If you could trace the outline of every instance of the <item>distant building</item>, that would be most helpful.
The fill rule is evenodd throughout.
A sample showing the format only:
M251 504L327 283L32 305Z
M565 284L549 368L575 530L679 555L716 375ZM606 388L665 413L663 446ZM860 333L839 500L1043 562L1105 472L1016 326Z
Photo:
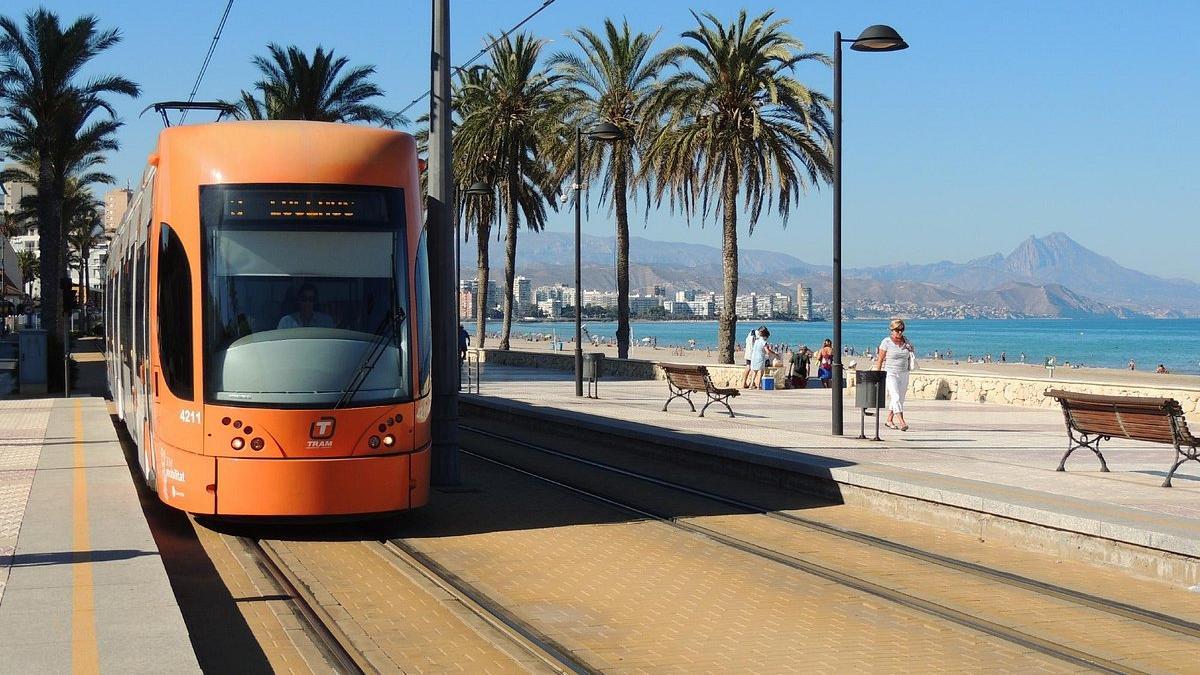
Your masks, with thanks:
M130 205L133 193L129 188L118 188L106 192L104 196L104 209L103 224L105 234L111 236L115 231L123 219Z
M36 187L32 184L14 181L11 181L0 184L0 197L2 197L2 210L6 213L15 213L19 210L21 200L27 196L31 196L36 194ZM3 168L10 169L20 168L16 165L10 164Z
M801 283L797 285L797 315L800 320L807 321L813 320L812 289Z
M652 295L662 298L666 298L666 290L665 286L661 285L654 285Z
M697 300L695 301L664 301L663 306L664 310L672 316L684 318L711 318L714 313L714 309L713 302L708 300Z
M520 315L534 307L534 298L532 289L531 280L523 276L518 276L514 279L513 288L515 311L514 313Z
M617 293L613 291L585 290L583 292L584 302L583 304L585 308L590 305L594 305L606 308L615 308L617 303Z
M546 316L552 318L556 318L562 315L563 304L561 300L557 299L548 299L537 302L538 309Z
M629 297L629 311L631 315L638 315L647 313L654 309L662 307L663 302L661 296L654 295L650 296L643 296L635 295Z
M697 299L697 291L689 289L690 290L681 290L676 292L675 297L675 302L689 302Z

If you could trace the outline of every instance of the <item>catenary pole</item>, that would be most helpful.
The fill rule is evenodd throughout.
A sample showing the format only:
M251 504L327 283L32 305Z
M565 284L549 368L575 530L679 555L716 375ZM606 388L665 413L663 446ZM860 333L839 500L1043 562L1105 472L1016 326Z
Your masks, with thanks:
M838 30L834 36L834 62L833 123L834 129L833 152L833 281L831 317L833 327L832 404L832 435L843 435L843 389L842 338L842 272L841 249L841 211L842 107L841 97L842 85L841 63L842 55L842 35Z
M575 266L575 344L574 355L575 377L575 392L577 397L583 397L582 370L583 361L581 341L582 337L582 311L583 299L581 285L581 197L582 181L581 177L582 133L582 127L576 127L576 158L574 191L575 203L574 258Z
M431 481L437 485L457 485L460 481L458 449L458 398L457 327L454 308L454 254L453 181L451 157L451 75L449 18L449 0L433 0L431 70L430 126L429 139L427 220L433 348L432 359L432 451Z

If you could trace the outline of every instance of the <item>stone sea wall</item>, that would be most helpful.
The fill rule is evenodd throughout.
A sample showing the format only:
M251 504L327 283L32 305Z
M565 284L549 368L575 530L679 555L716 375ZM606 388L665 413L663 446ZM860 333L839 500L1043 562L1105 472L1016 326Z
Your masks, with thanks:
M542 368L567 371L574 371L574 355L572 351L553 352L549 353L514 350L504 351L492 349L474 350L485 364L490 363L512 366ZM621 359L605 357L601 378L646 379L665 379L663 371L656 366L658 362L635 359ZM722 365L706 364L715 387L741 387L744 365ZM785 388L784 377L786 367L770 368L765 375L776 376L776 388ZM667 363L688 363L683 360L675 361L664 359Z
M1166 387L1134 384L1078 381L1058 381L1042 378L1013 377L922 368L910 373L909 398L939 400L961 400L976 403L998 403L1034 407L1057 408L1058 402L1043 395L1049 389L1057 388L1075 392L1110 395L1173 398L1179 402L1188 418L1200 418L1200 390L1177 387ZM853 371L847 371L848 386L853 390L855 378Z
M1200 422L1200 389L1095 381L1058 381L1041 378L1019 377L922 368L910 374L909 397L916 399L969 401L975 403L990 403L1049 408L1057 406L1055 401L1044 396L1046 389L1056 388L1085 393L1173 398L1180 402L1187 416ZM573 351L547 353L516 350L504 351L485 349L477 351L485 363L572 371L574 367ZM603 377L634 379L665 379L654 361L605 357ZM741 387L744 366L740 365L706 365L716 387ZM785 388L784 368L773 368L766 373L776 375L776 388ZM853 369L847 369L847 396L852 398L855 378ZM662 361L673 362L667 352Z

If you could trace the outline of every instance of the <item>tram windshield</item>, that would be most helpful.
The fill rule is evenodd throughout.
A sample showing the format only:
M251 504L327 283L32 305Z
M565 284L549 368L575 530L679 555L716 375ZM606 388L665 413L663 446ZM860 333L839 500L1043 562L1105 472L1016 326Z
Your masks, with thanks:
M269 185L265 186L209 186L201 189L202 228L205 239L205 396L210 402L303 407L376 404L411 398L410 353L402 193L399 189Z

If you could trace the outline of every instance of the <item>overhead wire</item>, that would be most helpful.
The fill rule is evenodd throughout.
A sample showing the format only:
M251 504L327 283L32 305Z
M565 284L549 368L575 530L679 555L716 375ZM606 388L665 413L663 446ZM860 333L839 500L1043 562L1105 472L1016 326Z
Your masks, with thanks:
M188 98L189 103L193 102L195 96L202 81L220 38L227 19L230 13L234 0L228 0L228 1L201 67L193 87ZM180 123L186 120L188 110L184 108L180 119Z
M453 74L457 75L487 53L496 45L558 0L544 0L542 5L511 28L505 31L463 64L453 68ZM402 115L418 103L426 98L431 94L431 90L427 90L424 94L414 99L399 111L398 115Z

